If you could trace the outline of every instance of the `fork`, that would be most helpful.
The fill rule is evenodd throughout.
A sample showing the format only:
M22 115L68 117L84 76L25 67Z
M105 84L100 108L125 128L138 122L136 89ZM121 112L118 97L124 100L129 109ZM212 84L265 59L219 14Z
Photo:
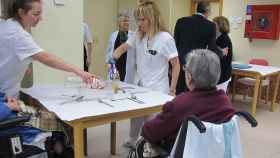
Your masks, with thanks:
M84 96L80 96L74 99L65 101L59 104L62 105L69 103L75 102L79 102L83 100Z
M100 98L99 98L96 100L100 103L102 103L108 106L113 108L114 106L106 102L105 102Z
M145 102L141 100L140 100L133 94L132 93L130 97L128 97L128 99L140 104L145 104Z

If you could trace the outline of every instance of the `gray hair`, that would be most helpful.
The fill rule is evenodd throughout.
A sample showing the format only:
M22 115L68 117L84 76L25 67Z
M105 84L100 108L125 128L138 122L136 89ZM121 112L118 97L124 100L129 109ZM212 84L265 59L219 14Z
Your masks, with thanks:
M220 60L218 56L216 54L209 50L205 49L197 49L192 51L187 55L186 59L186 63L184 66L184 70L192 75L191 76L195 88L198 89L208 89L216 87L217 84L220 78L221 71L220 64Z
M120 22L125 18L129 18L130 20L130 17L129 10L125 10L119 13L117 18L118 20L118 22Z

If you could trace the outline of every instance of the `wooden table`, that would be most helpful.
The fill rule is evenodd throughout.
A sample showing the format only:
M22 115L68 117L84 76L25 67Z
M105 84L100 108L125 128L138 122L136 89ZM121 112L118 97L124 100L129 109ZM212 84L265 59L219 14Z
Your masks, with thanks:
M84 148L83 129L105 124L110 123L111 125L111 154L114 155L116 154L116 122L118 121L136 117L143 116L155 113L161 111L162 104L163 104L167 101L171 100L173 97L157 92L146 92L152 94L144 94L148 96L153 96L146 100L142 98L146 102L150 104L149 106L146 105L142 108L138 106L137 108L127 106L131 108L124 110L115 110L110 112L106 112L102 114L98 114L90 116L78 118L71 120L65 120L59 111L59 109L56 111L50 107L47 107L47 109L54 112L61 119L72 127L73 127L74 144L75 158L84 158ZM40 104L44 106L44 104L53 104L51 105L57 104L60 97L54 97L61 93L61 90L54 89L54 87L46 89L44 86L36 86L33 89L23 90L23 93L28 96L29 100L32 100L31 104ZM158 95L161 101L152 102L153 98L158 98L154 96ZM93 106L98 104L92 101L87 104L91 104ZM51 97L55 101L48 103ZM44 98L43 96L48 94L52 96L52 97L48 96ZM65 113L67 113L67 105L65 107ZM77 102L77 108L81 107ZM52 93L52 91L60 91L56 92ZM88 111L91 109L84 109ZM39 96L38 93L42 93ZM140 93L135 95L141 95ZM107 110L111 108L107 107ZM69 107L73 105L68 105ZM160 104L155 103L157 102Z
M251 114L254 116L256 116L256 109L257 101L258 97L262 79L269 77L276 76L276 83L274 88L273 95L271 102L271 111L275 111L276 109L276 101L279 84L280 70L280 68L276 67L268 66L263 66L251 64L249 64L250 68L246 69L239 69L233 68L232 72L233 78L233 91L232 98L234 101L234 97L236 92L235 85L236 87L236 81L238 77L248 77L256 79L256 81L254 87L254 91L253 98L251 106Z

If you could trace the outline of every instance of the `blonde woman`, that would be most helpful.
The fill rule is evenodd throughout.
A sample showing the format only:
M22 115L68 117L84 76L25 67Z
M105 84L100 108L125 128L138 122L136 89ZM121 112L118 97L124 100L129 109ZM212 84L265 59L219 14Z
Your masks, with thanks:
M150 1L146 1L138 5L137 9L135 11L134 15L138 25L138 29L136 34L128 39L127 42L118 47L113 54L114 59L117 59L125 52L130 48L135 49L136 62L137 72L139 79L138 85L149 88L153 90L160 91L171 95L175 95L176 91L176 86L179 73L180 69L177 49L173 37L169 34L164 26L159 10L157 6L154 2ZM141 118L131 119L130 140L125 144L128 146L133 146L135 141L138 136L143 123L148 117L143 117ZM172 69L171 82L169 87L169 80L168 76L169 62L171 63Z
M230 31L230 26L229 22L227 18L223 16L218 16L213 19L214 23L216 24L217 34L216 44L222 49L226 49L228 50L223 53L223 57L221 59L221 76L217 86L218 89L223 89L226 93L227 91L228 85L231 79L231 74L232 68L231 66L233 53L232 48L232 43L230 38L228 35L228 34Z

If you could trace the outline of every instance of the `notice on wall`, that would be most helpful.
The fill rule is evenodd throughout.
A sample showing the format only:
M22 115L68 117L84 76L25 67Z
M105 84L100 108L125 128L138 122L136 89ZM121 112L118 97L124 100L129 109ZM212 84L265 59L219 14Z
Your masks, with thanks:
M243 18L239 16L233 16L229 18L229 20L231 28L236 29L240 28L239 27L243 22Z
M60 6L66 5L65 4L65 0L54 0L54 4Z

